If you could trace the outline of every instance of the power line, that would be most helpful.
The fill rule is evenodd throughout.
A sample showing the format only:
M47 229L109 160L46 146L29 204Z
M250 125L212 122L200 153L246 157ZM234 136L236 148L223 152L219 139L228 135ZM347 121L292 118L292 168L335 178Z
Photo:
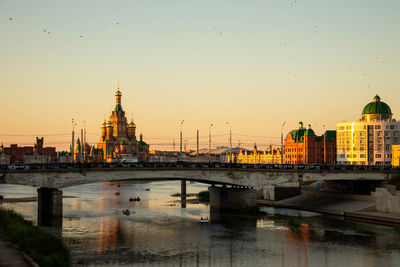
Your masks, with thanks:
M17 136L69 136L72 134L4 134L0 133L0 136L8 136L12 137Z

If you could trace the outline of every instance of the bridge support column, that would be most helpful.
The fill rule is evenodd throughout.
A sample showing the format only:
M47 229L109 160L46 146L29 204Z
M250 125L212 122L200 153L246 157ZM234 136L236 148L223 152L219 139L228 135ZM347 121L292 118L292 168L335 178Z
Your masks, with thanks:
M182 208L186 208L186 180L181 180L181 206Z
M42 187L37 190L38 194L38 226L45 226L52 227L61 228L62 224L62 215L63 217L62 209L63 205L62 200L63 191L53 188L48 188Z
M214 209L237 210L255 208L257 205L257 192L255 189L241 188L229 188L225 187L210 187L208 188L210 196L210 208Z

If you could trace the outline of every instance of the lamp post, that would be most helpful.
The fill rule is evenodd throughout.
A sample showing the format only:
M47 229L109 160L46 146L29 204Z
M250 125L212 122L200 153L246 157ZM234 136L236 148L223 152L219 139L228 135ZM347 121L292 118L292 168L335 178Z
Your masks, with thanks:
M324 131L324 152L323 157L324 155L324 159L323 161L325 165L326 163L326 131L325 127L326 129L325 125L323 125Z
M281 128L281 164L283 164L283 127L285 126L286 122L283 122Z
M229 126L230 132L230 136L229 134L230 138L229 136L230 144L230 155L229 164L232 164L232 135L231 126L229 122L227 122L225 123Z
M180 160L182 160L182 128L184 121L183 119L180 125Z
M74 163L74 139L75 137L74 138L74 133L76 122L75 124L73 117L72 119L72 139L71 150L72 162Z
M211 122L209 129L209 149L208 153L209 163L211 163L211 128L213 125Z
M86 123L87 122L83 121L84 125L84 140L82 141L83 143L83 150L84 156L83 160L85 164L86 162L87 155L86 146Z

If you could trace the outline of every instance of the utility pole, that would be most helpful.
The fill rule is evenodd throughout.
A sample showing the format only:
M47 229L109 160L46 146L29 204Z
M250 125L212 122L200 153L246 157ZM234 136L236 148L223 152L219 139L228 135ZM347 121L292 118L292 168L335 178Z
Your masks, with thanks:
M86 162L87 155L86 146L86 124L84 120L84 139L83 143L84 153L84 162Z
M197 158L197 163L199 163L199 130L197 130L197 154L196 152Z
M281 128L281 164L283 164L283 128L286 122L283 122Z
M80 160L82 164L83 162L83 150L82 146L83 140L83 129L81 129L81 145L80 156Z
M323 125L324 131L324 164L326 164L326 132L325 125Z
M211 128L213 125L211 122L209 129L209 149L208 153L209 163L211 163Z
M299 162L299 148L298 144L299 140L299 136L300 130L299 131L298 129L296 136L297 134L296 139L296 163L298 166ZM300 127L298 128L300 129Z
M230 130L230 135L229 139L230 143L230 153L229 164L232 164L232 135L231 126L229 122L227 122L225 123L229 126Z
M182 128L184 121L183 119L180 125L180 160L182 160Z
M72 119L72 142L71 149L72 161L74 161L73 157L74 155L74 137L75 139L74 134L75 123L73 117Z
M307 162L307 158L306 160L307 156L307 147L306 145L308 144L306 144L308 140L306 132L305 131L303 142L304 140L304 150L303 152L304 160L303 164L306 164Z

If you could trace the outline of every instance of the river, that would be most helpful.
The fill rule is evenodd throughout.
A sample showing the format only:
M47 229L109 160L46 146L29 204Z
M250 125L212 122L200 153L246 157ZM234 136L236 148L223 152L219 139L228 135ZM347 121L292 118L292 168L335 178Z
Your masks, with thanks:
M400 266L400 229L394 227L344 220L338 217L328 217L313 213L286 209L260 208L268 214L258 216L210 214L209 206L198 203L189 197L186 208L182 208L180 198L170 195L180 192L180 181L162 181L150 183L122 182L118 183L96 183L70 187L64 189L62 229L49 229L62 237L71 252L74 265L102 265L106 266L119 265L142 266ZM0 185L0 194L6 198L37 197L36 188L12 185ZM37 208L36 201L25 202L3 203L2 205L13 209L36 224ZM187 193L197 193L207 189L207 185L196 183L187 183ZM209 217L212 222L208 224L199 224L200 217ZM142 201L134 202L127 201L131 197L139 196ZM128 217L122 213L122 209L129 209L131 213Z

